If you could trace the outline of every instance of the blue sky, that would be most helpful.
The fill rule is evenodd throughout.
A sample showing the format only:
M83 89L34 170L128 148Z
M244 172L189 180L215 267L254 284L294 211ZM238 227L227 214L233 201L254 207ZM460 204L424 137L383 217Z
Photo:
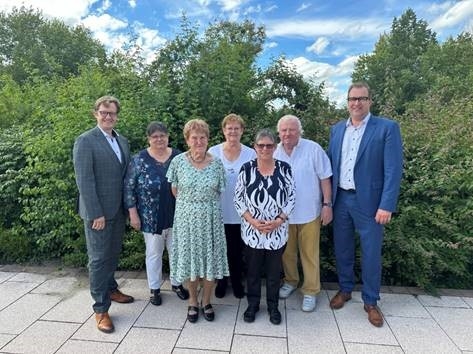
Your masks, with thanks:
M400 17L407 8L414 9L418 19L424 19L437 35L438 40L442 41L451 36L455 37L463 31L473 32L473 0L452 1L394 0L369 0L349 1L331 0L319 1L279 0L59 0L0 0L0 10L8 12L13 7L22 4L42 10L45 16L59 18L71 25L82 24L91 29L93 35L111 49L118 49L130 40L130 28L138 35L138 41L148 61L152 60L157 50L168 40L174 38L183 12L203 29L211 22L217 19L228 19L238 21L248 19L265 27L267 38L264 51L258 59L258 65L265 66L270 60L283 54L305 77L315 77L317 81L325 81L327 97L339 104L343 104L355 62L360 55L371 53L380 35L389 31L394 17Z

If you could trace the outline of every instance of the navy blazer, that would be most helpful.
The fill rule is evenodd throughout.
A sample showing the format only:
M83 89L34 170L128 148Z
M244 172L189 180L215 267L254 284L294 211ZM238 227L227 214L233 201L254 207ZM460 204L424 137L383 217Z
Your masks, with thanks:
M354 168L354 181L356 188L356 196L363 212L374 216L379 209L395 212L399 195L403 164L403 149L399 125L393 120L371 115L361 140ZM331 161L333 173L332 180L332 200L335 205L339 182L342 145L347 121L343 120L331 127L328 155Z

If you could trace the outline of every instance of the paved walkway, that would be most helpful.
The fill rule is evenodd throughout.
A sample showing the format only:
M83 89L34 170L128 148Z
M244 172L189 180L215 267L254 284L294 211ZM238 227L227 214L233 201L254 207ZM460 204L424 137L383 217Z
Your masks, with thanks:
M111 334L103 334L96 329L85 271L58 270L54 268L30 268L0 265L0 353L227 353L473 353L473 291L443 291L438 298L423 294L416 288L383 288L382 299L379 304L385 316L385 325L380 329L370 325L363 310L359 292L354 292L353 300L340 310L332 311L329 307L329 298L336 293L330 284L324 285L324 290L319 294L317 308L314 313L303 313L300 309L302 295L296 293L279 305L284 318L280 326L270 325L264 305L251 325L242 320L247 300L238 300L231 294L222 299L212 299L217 314L214 322L206 322L201 315L196 325L186 321L187 304L172 293L168 282L163 283L162 291L163 304L159 308L148 303L149 293L144 272L125 272L116 274L123 291L136 297L133 304L113 304L110 311L117 331Z

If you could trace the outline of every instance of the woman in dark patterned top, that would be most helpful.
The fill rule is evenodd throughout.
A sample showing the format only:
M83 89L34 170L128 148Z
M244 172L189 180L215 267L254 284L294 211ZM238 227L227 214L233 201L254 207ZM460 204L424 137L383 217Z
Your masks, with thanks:
M166 175L171 160L181 152L168 146L169 138L167 129L161 122L151 122L147 128L148 148L141 151L133 157L128 167L124 185L124 201L130 217L130 225L136 230L143 232L146 246L146 267L148 283L152 294L150 298L151 303L155 305L161 305L160 287L162 282L162 257L165 245L171 259L172 230L175 206L175 199L171 192L171 187L167 180ZM186 300L189 296L187 289L183 288L181 283L171 279L172 288L179 298Z
M258 311L261 295L261 273L264 268L266 275L266 300L271 323L278 325L281 321L281 314L278 309L278 294L280 282L280 275L283 250L288 238L288 224L287 220L294 207L295 195L295 187L290 165L282 161L273 159L273 153L276 146L276 137L271 131L264 129L257 133L254 146L258 158L244 164L241 168L235 190L234 202L236 210L242 218L242 237L245 244L246 260L248 265L247 282L247 291L248 307L244 314L244 322L253 322Z

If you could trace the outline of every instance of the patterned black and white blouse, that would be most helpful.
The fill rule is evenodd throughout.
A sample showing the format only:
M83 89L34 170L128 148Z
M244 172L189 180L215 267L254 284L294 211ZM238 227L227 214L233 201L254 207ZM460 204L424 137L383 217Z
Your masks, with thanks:
M255 218L261 220L274 220L281 212L288 216L290 215L294 207L295 199L295 186L291 168L289 164L279 160L275 160L275 170L271 176L264 176L258 171L256 158L244 164L241 168L235 189L234 199L236 211L241 217L247 210ZM269 233L264 234L253 228L242 216L242 238L245 244L252 248L274 250L282 248L286 244L288 237L288 221L286 220L281 226Z

